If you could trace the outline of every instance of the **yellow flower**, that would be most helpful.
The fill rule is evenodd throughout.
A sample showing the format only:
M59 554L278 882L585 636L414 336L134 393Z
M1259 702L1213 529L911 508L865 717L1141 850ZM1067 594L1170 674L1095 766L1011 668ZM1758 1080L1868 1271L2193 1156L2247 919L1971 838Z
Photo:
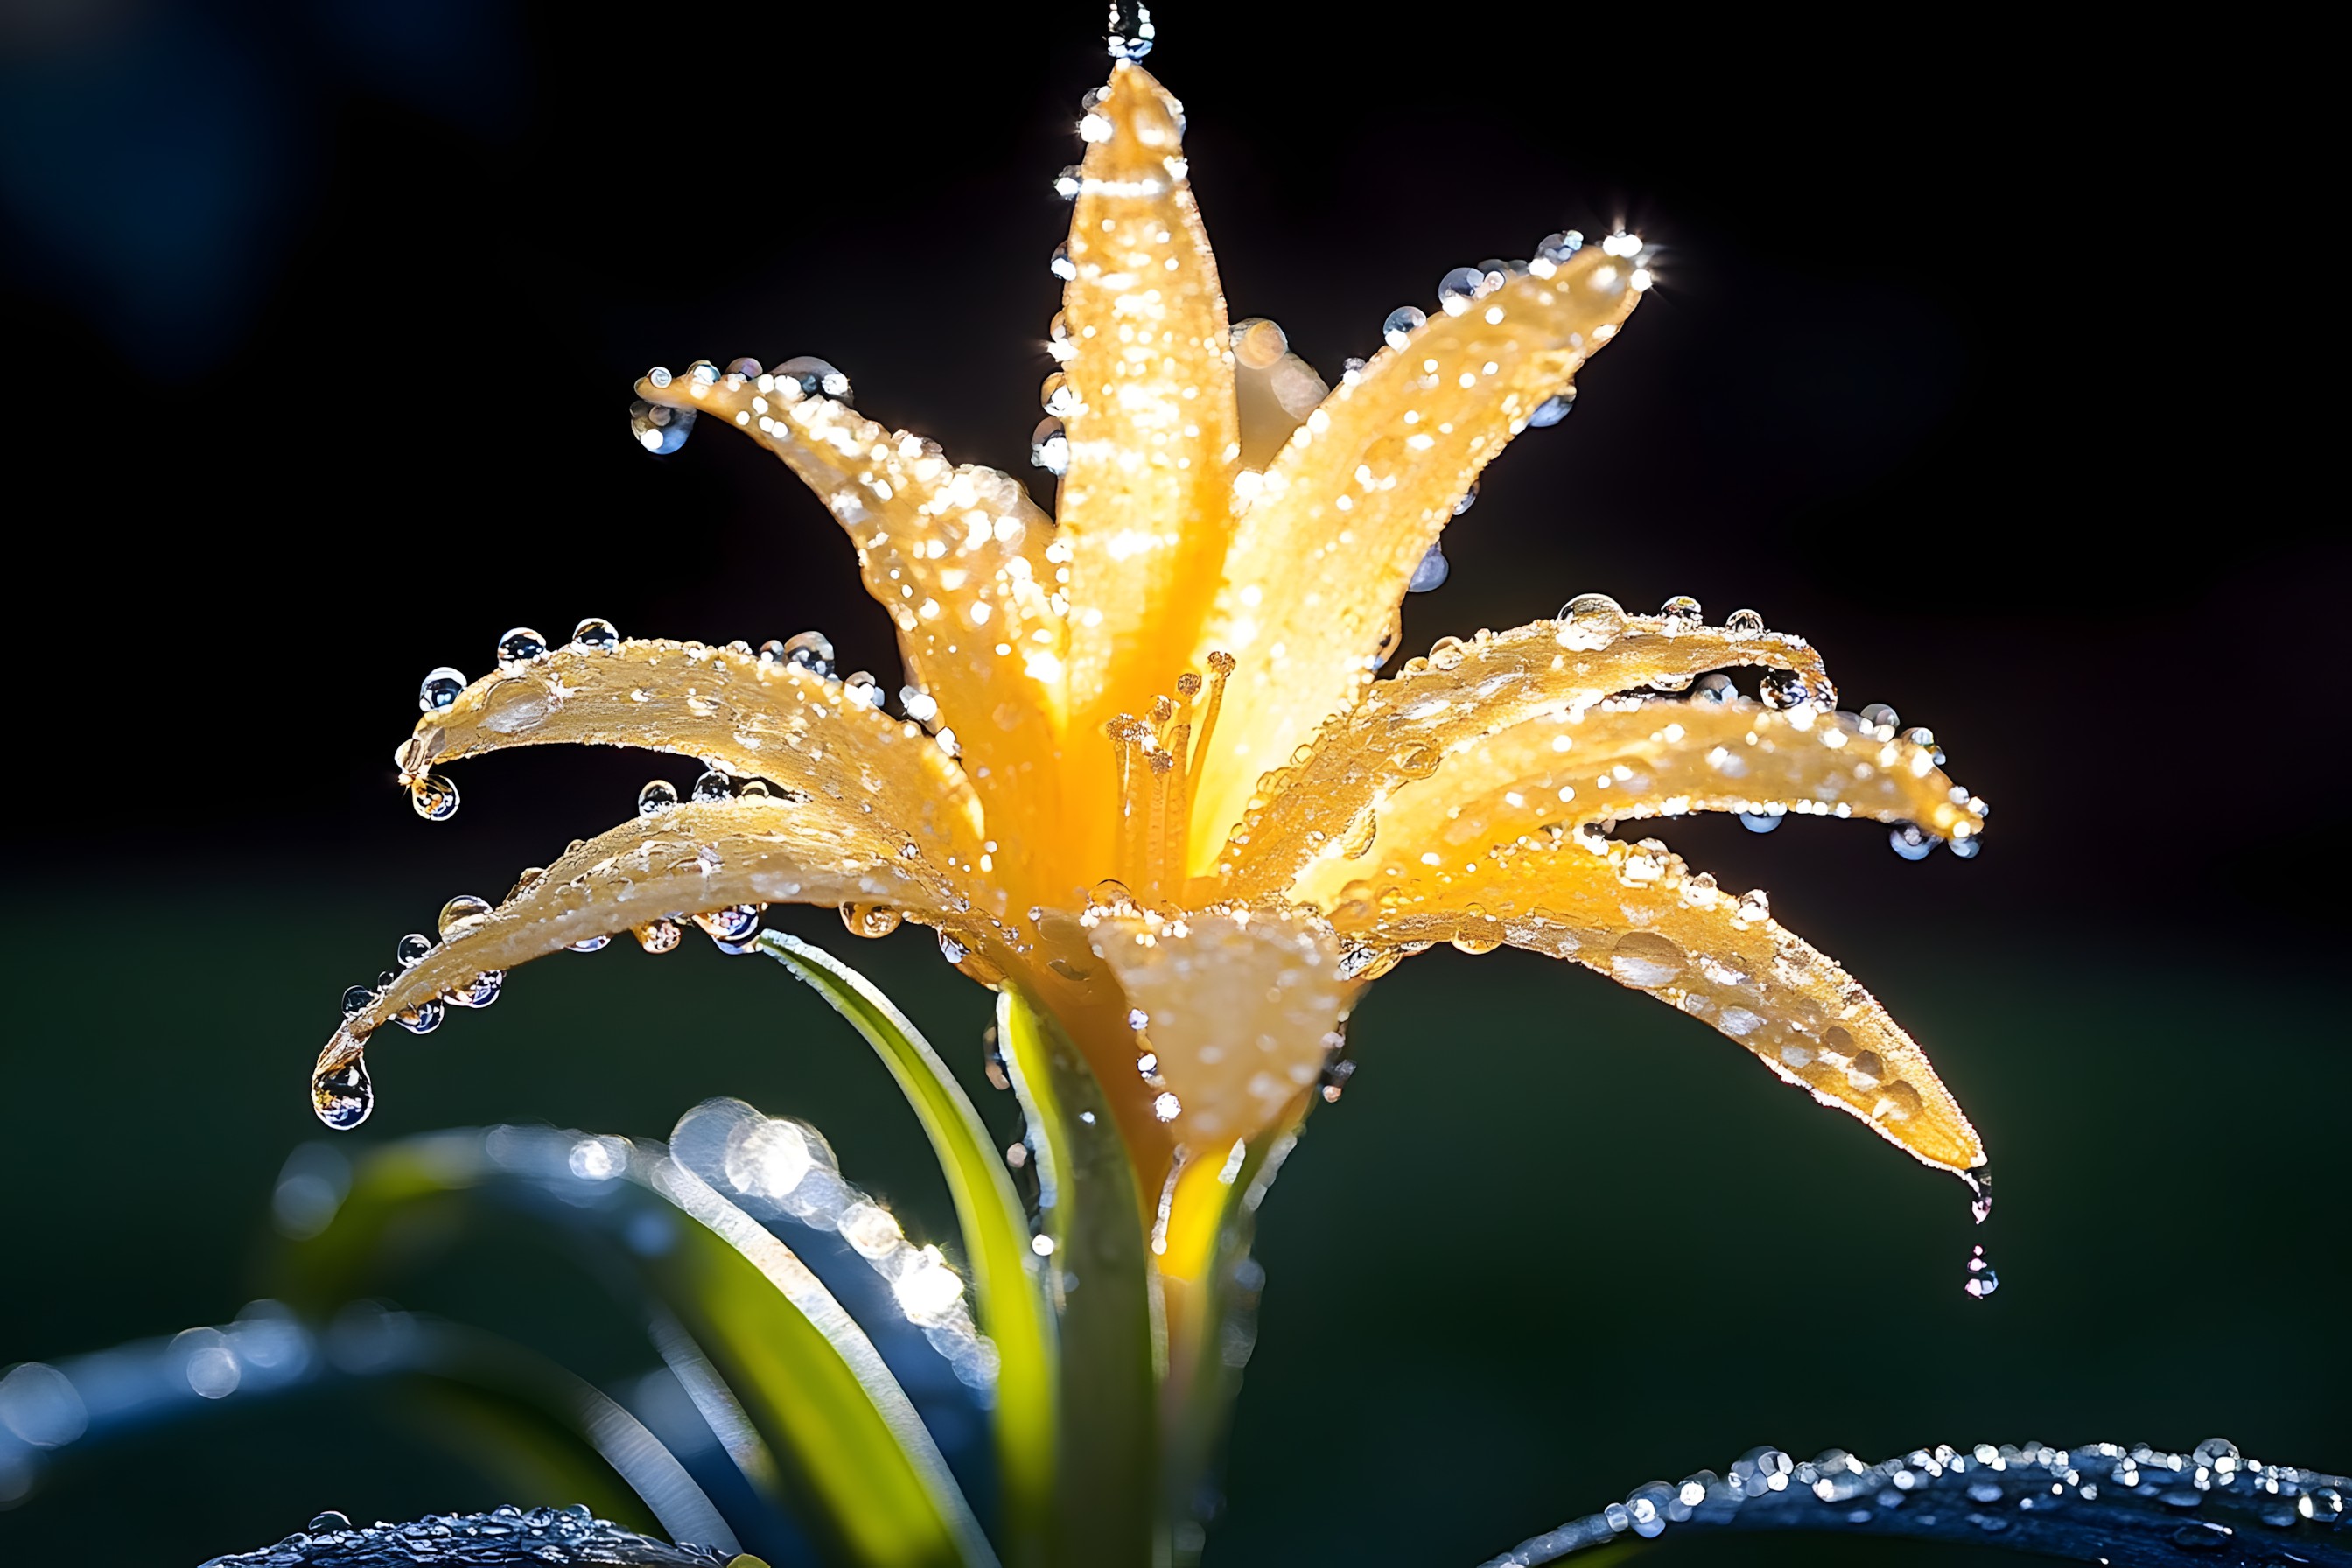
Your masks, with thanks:
M1146 1200L1166 1192L1163 1267L1180 1278L1207 1241L1183 1233L1187 1187L1231 1175L1231 1152L1303 1116L1361 986L1404 955L1443 940L1474 952L1510 943L1571 959L1682 1009L1928 1163L1962 1173L1984 1162L1979 1138L1914 1041L1840 967L1771 919L1763 894L1730 895L1657 845L1603 837L1617 823L1699 810L1862 815L1971 846L1984 807L1943 774L1930 736L1841 712L1815 651L1744 612L1710 626L1688 600L1638 616L1595 595L1517 630L1447 640L1380 680L1407 587L1479 472L1621 329L1649 281L1639 240L1557 241L1528 265L1453 280L1434 318L1391 323L1388 349L1328 389L1267 321L1231 327L1180 148L1181 109L1142 68L1123 61L1087 105L1054 355L1040 459L1063 471L1055 516L1000 471L953 464L931 443L858 416L826 368L654 373L637 385L647 406L732 424L782 458L820 497L856 544L866 585L898 626L913 718L887 717L870 677L835 678L821 637L751 648L619 637L593 621L563 647L512 637L491 676L435 687L398 763L428 816L455 808L438 767L502 747L566 741L649 747L700 758L716 776L567 853L498 904L454 903L437 943L378 994L356 993L315 1079L322 1116L363 1115L362 1047L388 1020L431 1026L445 1002L478 1003L516 963L628 929L660 951L689 916L725 942L746 939L766 903L831 903L863 935L920 921L968 974L1020 989L1074 1038L1103 1085ZM1710 671L1761 666L1763 699L1739 697Z

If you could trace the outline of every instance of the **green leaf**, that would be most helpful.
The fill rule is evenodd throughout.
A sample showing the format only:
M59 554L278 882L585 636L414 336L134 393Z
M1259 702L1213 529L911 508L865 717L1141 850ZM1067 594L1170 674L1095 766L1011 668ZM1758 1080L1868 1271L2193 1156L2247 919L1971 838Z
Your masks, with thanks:
M993 1564L994 1555L920 1420L869 1340L802 1261L752 1217L676 1162L612 1139L593 1140L604 1163L572 1169L565 1156L593 1141L504 1127L486 1134L445 1133L391 1145L362 1160L336 1221L292 1252L295 1290L321 1304L363 1293L380 1262L499 1218L499 1200L524 1200L535 1231L568 1231L626 1269L642 1293L632 1304L646 1315L659 1344L666 1330L683 1335L725 1386L760 1442L778 1455L793 1512L836 1559L922 1568Z
M977 1320L997 1350L996 1427L1008 1542L1025 1548L1046 1538L1053 1511L1057 1419L1058 1352L1049 1311L1036 1275L1027 1213L982 1119L946 1065L908 1018L872 983L825 952L779 931L761 935L758 945L824 996L877 1052L918 1116L946 1177L972 1268Z
M1050 1258L1064 1367L1058 1467L1062 1500L1049 1542L1050 1561L1074 1568L1150 1563L1155 1559L1155 1352L1151 1278L1142 1210L1129 1160L1103 1092L1083 1057L1056 1022L1008 985L999 994L1000 1045L1034 1136L1043 1219L1054 1247Z

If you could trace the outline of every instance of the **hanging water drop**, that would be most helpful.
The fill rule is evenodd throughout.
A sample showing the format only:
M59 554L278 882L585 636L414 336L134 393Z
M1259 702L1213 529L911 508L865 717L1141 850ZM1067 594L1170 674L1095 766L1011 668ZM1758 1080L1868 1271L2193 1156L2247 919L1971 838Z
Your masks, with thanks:
M675 785L665 779L654 779L642 787L637 799L636 807L639 816L649 816L677 805L678 801L678 795Z
M1034 427L1032 437L1032 463L1058 478L1066 474L1070 459L1069 446L1064 423L1060 418L1049 416Z
M1738 695L1736 684L1729 676L1717 671L1700 678L1696 683L1692 695L1694 700L1718 703L1735 700Z
M684 447L696 419L696 411L639 400L634 400L629 406L629 422L633 438L645 451L660 458L673 454ZM657 385L667 385L667 372L656 371L648 378Z
M721 770L713 769L705 772L697 778L691 788L691 799L697 803L709 804L732 798L735 793L735 780Z
M845 374L828 362L813 356L795 356L777 365L772 374L777 381L789 381L796 384L803 395L820 395L845 402L852 397L852 386Z
M634 927L634 934L645 952L655 954L665 953L675 950L683 939L683 931L675 920L665 917Z
M589 937L569 944L569 951L586 953L601 951L611 941L610 932Z
M1621 605L1608 595L1588 594L1574 597L1560 608L1558 617L1560 628L1555 638L1561 647L1582 651L1594 651L1612 645L1625 628L1626 616Z
M582 619L575 627L572 639L573 645L596 652L608 653L616 650L621 641L620 634L611 622L599 617L589 617Z
M1759 613L1752 609L1743 608L1733 612L1727 621L1726 629L1732 636L1741 637L1761 634L1765 629L1765 622Z
M961 964L970 955L969 946L952 933L945 930L937 931L939 948L943 957L951 964Z
M498 663L502 667L509 668L541 658L547 651L546 640L540 633L525 626L509 629L499 639L497 649Z
M1963 1288L1969 1296L1979 1299L1988 1298L1998 1289L2000 1281L1996 1271L1984 1256L1984 1248L1980 1246L1975 1247L1968 1265L1968 1276Z
M457 812L460 797L456 785L442 774L427 774L413 783L411 788L411 805L417 815L428 821L446 821Z
M315 1114L328 1128L346 1131L362 1124L373 1110L373 1098L372 1084L362 1058L355 1058L344 1066L318 1074L312 1081L311 1091Z
M363 1010L376 1000L377 993L372 988L362 985L354 985L345 989L341 998L341 1010L344 1016L352 1016Z
M492 905L486 900L473 895L459 895L446 901L437 915L436 929L443 938L450 938L479 922L492 911Z
M1785 813L1778 811L1755 812L1743 812L1738 814L1741 824L1752 833L1764 834L1776 830L1785 819Z
M425 677L419 689L419 706L421 711L430 713L451 707L467 684L462 672L451 667L441 667L434 669Z
M1477 485L1474 480L1466 489L1462 496L1456 500L1452 510L1452 516L1458 517L1464 515L1475 503L1479 492Z
M1814 696L1804 676L1795 671L1773 669L1766 671L1759 680L1759 696L1766 706L1776 710L1788 710L1810 700Z
M1571 412L1575 402L1575 390L1571 387L1543 401L1529 416L1527 422L1530 427L1544 428L1558 425Z
M445 1016L445 1005L438 998L429 998L394 1015L394 1021L410 1032L420 1035L429 1033L439 1026Z
M501 970L486 970L470 980L448 992L446 998L450 1005L471 1008L487 1007L497 1000L501 991L506 971Z
M1926 831L1915 823L1897 823L1890 831L1889 843L1895 853L1906 860L1914 862L1925 859L1940 842L1936 836Z
M1151 52L1156 32L1149 8L1139 0L1109 0L1109 28L1107 44L1110 58L1118 61L1140 61Z
M757 904L740 904L696 914L692 918L714 941L722 944L742 943L750 940L759 930L763 907Z
M1981 848L1981 838L1976 835L1957 835L1948 841L1948 847L1955 858L1965 860L1976 858Z
M1961 1178L1971 1193L1970 1211L1975 1223L1981 1225L1989 1218L1993 1205L1990 1168L1982 1165L1961 1173Z
M1487 288L1487 275L1482 268L1464 267L1450 270L1440 281L1437 291L1441 306L1449 315L1459 316L1465 314Z
M1427 322L1426 313L1417 308L1408 305L1394 310L1385 320L1382 330L1383 339L1391 348L1400 350L1405 347L1412 333Z
M395 959L402 970L413 967L431 952L434 944L431 939L421 933L411 932L401 937L395 946Z
M839 911L845 928L854 934L872 939L887 936L898 928L904 919L900 911L883 904L842 903Z
M1450 564L1439 543L1433 542L1416 566L1407 584L1407 593L1429 593L1443 585L1450 574Z

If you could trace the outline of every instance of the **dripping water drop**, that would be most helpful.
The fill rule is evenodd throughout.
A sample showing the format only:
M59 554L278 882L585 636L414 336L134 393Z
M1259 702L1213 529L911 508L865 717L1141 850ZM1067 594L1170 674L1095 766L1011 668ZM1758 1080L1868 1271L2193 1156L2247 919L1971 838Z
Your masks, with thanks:
M1572 411L1575 401L1575 390L1571 387L1543 400L1528 416L1527 423L1530 427L1546 428L1558 425Z
M362 1124L373 1110L373 1092L363 1058L355 1058L342 1066L324 1071L314 1078L311 1088L315 1113L327 1127L338 1131L348 1131Z
M1999 1289L1999 1279L1996 1271L1984 1256L1984 1248L1978 1245L1968 1263L1968 1276L1963 1288L1969 1296L1979 1299L1990 1297Z
M1415 594L1430 592L1443 585L1450 574L1450 564L1439 543L1433 542L1420 563L1416 566L1407 585L1407 592Z
M646 451L659 458L676 453L685 445L697 416L692 409L676 408L638 399L630 403L629 421L633 440ZM667 385L668 373L656 371L648 377L656 385Z

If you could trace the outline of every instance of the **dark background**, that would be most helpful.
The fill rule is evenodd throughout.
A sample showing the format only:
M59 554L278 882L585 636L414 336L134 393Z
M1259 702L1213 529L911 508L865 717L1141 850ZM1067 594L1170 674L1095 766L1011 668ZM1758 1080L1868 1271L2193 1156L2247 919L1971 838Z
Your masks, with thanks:
M1356 1083L1311 1129L1264 1215L1269 1293L1212 1563L1472 1561L1654 1477L1724 1464L1755 1441L1883 1454L1936 1441L2234 1438L2259 1457L2352 1469L2352 1370L2340 1353L2347 1252L2337 649L2347 550L2316 459L2326 259L2309 242L2308 101L2289 63L2134 33L1716 29L1692 14L1432 7L1406 26L1339 9L1170 5L1152 67L1188 105L1192 169L1235 317L1271 314L1329 375L1449 268L1624 220L1665 247L1658 286L1559 428L1523 437L1448 539L1452 583L1409 606L1406 645L1542 616L1578 591L1756 608L1822 646L1847 703L1893 701L1995 806L1982 857L1903 864L1870 826L1677 824L1672 841L1854 968L1927 1045L1994 1151L2000 1208L1971 1237L1960 1190L1784 1089L1710 1032L1579 970L1440 952L1383 982L1358 1015ZM0 337L13 377L6 489L17 674L0 1128L0 1364L226 1319L251 1295L274 1171L315 1128L301 1088L341 988L387 963L393 937L618 817L661 758L528 753L470 765L457 822L415 820L388 765L425 668L484 669L502 629L608 616L626 633L760 640L814 626L894 686L895 656L836 531L772 459L717 430L656 461L624 437L629 379L650 363L821 353L850 373L866 412L1020 473L1036 409L1077 95L1103 74L1096 6L887 13L372 4L174 8L117 3L11 11L0 34ZM497 1009L381 1052L373 1138L507 1118L651 1135L715 1092L814 1120L920 1236L952 1237L947 1205L880 1068L781 974L698 950L653 968L624 951L524 971ZM5 1555L104 1518L123 1562L184 1562L273 1539L323 1505L373 1518L504 1500L359 1405L224 1422L75 1468L0 1522ZM873 969L974 1081L986 1000L906 933L868 945L813 911L783 921ZM562 1298L488 1307L590 1344L594 1305ZM2002 1271L1990 1302L1958 1289L1973 1240ZM582 1353L593 1376L636 1369L619 1341Z

